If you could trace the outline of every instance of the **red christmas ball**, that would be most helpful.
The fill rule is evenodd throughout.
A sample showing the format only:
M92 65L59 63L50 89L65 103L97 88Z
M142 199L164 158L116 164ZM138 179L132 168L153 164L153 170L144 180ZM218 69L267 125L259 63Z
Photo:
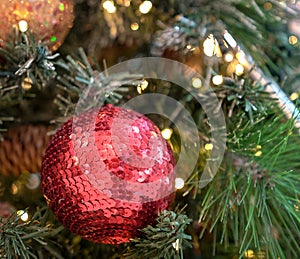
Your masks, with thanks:
M154 222L159 211L166 209L174 199L174 157L169 145L162 137L158 128L146 117L134 111L107 105L98 110L94 110L75 116L61 127L52 138L44 156L41 175L42 189L51 209L66 228L88 240L106 244L117 244L130 241L128 239L137 237L140 229Z

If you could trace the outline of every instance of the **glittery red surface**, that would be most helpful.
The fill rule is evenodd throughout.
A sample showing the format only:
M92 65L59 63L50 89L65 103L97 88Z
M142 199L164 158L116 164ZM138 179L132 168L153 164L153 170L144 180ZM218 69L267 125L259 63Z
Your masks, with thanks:
M61 45L73 24L74 17L73 10L73 0L0 0L0 6L1 10L0 15L0 46L2 46L2 40L7 41L10 35L14 35L14 29L18 27L20 21L25 20L28 25L28 30L32 32L36 36L36 40L41 40L49 42L50 49L54 51Z
M108 244L117 244L127 242L140 234L138 230L154 222L158 212L167 208L173 200L174 174L174 160L172 152L166 141L161 137L159 129L146 117L135 112L108 105L103 107L98 111L93 111L82 114L65 123L52 138L43 160L41 177L43 193L48 202L50 207L65 227L86 239L96 242Z

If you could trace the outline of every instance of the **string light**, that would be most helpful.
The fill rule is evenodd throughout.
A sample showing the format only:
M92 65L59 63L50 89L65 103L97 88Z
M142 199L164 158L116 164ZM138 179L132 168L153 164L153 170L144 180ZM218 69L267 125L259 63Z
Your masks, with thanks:
M144 90L148 87L148 83L149 84L147 80L142 80L141 84L139 85L141 85L141 89Z
M209 143L205 144L205 148L204 146L205 150L210 151L213 149L213 144L212 143Z
M237 64L235 70L235 74L239 76L243 74L244 72L244 66L240 64Z
M245 257L248 258L254 258L254 251L252 250L247 250L245 253Z
M162 130L161 133L163 138L167 140L169 140L171 138L173 131L173 130L169 128L166 128Z
M262 155L262 151L260 150L258 151L253 155L257 157Z
M273 6L272 5L270 2L266 2L263 6L263 8L267 11L271 10Z
M225 61L227 62L231 62L232 61L234 57L232 53L230 52L228 53L226 53L224 57Z
M258 156L257 157L262 155L261 147L262 149L261 145L257 145L254 149L253 147L253 151L255 152L254 156Z
M199 78L193 78L192 81L192 86L197 89L201 88L202 86L202 80Z
M176 239L176 241L172 243L173 248L177 251L179 251L179 239Z
M290 100L293 101L294 101L299 98L299 94L296 92L292 93L290 96Z
M228 31L225 31L224 36L224 38L229 45L233 48L236 48L237 47L237 43L232 36Z
M150 1L144 1L144 2L140 4L139 9L139 10L142 14L146 14L149 13L152 7L152 2Z
M221 85L223 82L223 76L221 75L215 75L214 77L213 75L212 81L214 85Z
M18 24L19 30L22 32L26 32L28 29L28 24L26 20L20 20Z
M131 2L130 0L124 0L124 3L123 3L125 7L129 7Z
M29 216L27 212L23 210L19 210L18 212L17 210L17 215L19 216L21 220L25 222L26 221L29 219Z
M131 30L135 31L139 29L139 24L135 22L133 23L132 23L130 27L131 29Z
M294 45L298 43L298 39L295 35L291 35L289 38L289 43L292 45Z
M33 82L31 78L27 77L25 77L22 82L21 85L24 90L28 90L31 89Z
M203 43L204 53L206 56L211 57L215 54L215 40L212 34L210 34L205 40Z
M149 83L148 82L148 81L144 79L145 80L141 80L143 81L138 85L137 90L137 91L140 95L142 92L143 91L147 88Z
M238 59L239 63L245 66L248 62L246 58L246 54L242 51L240 51L236 53L236 58Z
M113 1L109 0L106 0L102 5L105 10L109 13L114 13L116 12L116 8Z
M176 178L175 181L175 188L178 189L182 189L183 188L185 183L183 179L181 178Z
M14 196L15 195L18 193L18 188L16 184L12 184L11 187L11 192Z

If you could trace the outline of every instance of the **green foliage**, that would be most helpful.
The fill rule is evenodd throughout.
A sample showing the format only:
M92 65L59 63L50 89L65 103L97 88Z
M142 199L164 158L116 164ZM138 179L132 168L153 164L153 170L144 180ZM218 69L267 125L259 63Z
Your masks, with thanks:
M63 229L62 225L54 230L51 225L47 224L47 220L49 215L49 209L46 207L42 209L38 209L32 218L26 222L21 221L20 218L25 211L20 213L16 212L12 212L8 218L0 218L0 256L4 258L22 258L26 259L33 258L40 258L41 253L45 253L60 259L64 258L57 253L54 242L49 239L54 236Z
M19 95L26 90L22 88L22 84L27 78L28 83L40 89L47 86L49 82L49 80L54 78L56 74L54 65L51 60L55 59L59 54L52 55L52 53L48 50L46 45L36 40L32 34L28 33L16 33L16 35L0 49L0 54L3 59L0 69L0 95L4 100L7 95L13 93L13 90L18 90Z
M191 220L185 215L181 214L177 214L172 211L164 211L160 213L157 219L157 224L154 226L148 226L141 230L143 234L143 237L136 239L131 240L131 245L128 249L129 251L124 254L125 258L142 258L140 257L149 258L179 258L183 259L183 248L186 246L190 246L191 236L185 233L186 228L190 224Z
M247 250L253 250L257 252L263 251L271 258L282 258L297 257L300 252L298 241L300 237L299 233L300 215L297 209L299 205L300 187L299 177L300 173L300 164L298 156L300 151L298 134L293 132L294 120L285 121L281 116L275 115L265 116L261 114L256 114L253 124L243 114L236 129L230 134L228 142L228 151L221 170L210 185L202 191L200 196L202 200L199 221L203 221L204 226L202 236L205 230L216 232L216 236L220 237L218 241L228 247L231 239L239 249L240 256L244 255Z
M223 35L225 30L229 31L237 42L243 47L245 52L253 58L256 64L260 66L270 76L269 69L278 73L282 70L290 71L290 64L287 59L288 52L291 48L286 33L288 20L297 16L297 12L287 6L284 2L255 0L251 1L237 0L239 1L229 0L214 1L199 0L195 1L189 0L184 2L177 0L178 12L188 18L189 22L185 19L180 19L178 24L186 33L189 38L198 39L196 46L200 43L202 39L213 33L218 40L220 46L224 46ZM271 40L274 44L269 44ZM281 65L279 69L279 62Z
M72 56L68 55L65 60L59 60L56 64L64 70L60 73L64 75L57 77L58 82L57 87L62 90L56 97L55 102L59 107L65 117L74 114L76 106L79 107L81 112L88 110L95 107L100 103L105 101L116 104L123 98L121 93L129 91L126 85L131 84L137 84L140 82L132 79L143 76L126 73L122 73L109 75L106 69L103 73L99 70L94 70L87 57L83 49L79 47L79 57L73 58ZM80 101L78 101L80 97Z
M223 105L223 111L227 114L229 118L238 114L241 110L245 112L250 120L251 125L253 122L253 117L255 113L259 113L266 114L266 110L268 109L268 106L272 105L275 99L271 97L269 92L266 92L266 85L264 85L259 81L255 81L246 75L247 76L241 77L232 77L234 78L226 77L224 78L224 82L221 86L216 88L215 90L219 98L226 105Z

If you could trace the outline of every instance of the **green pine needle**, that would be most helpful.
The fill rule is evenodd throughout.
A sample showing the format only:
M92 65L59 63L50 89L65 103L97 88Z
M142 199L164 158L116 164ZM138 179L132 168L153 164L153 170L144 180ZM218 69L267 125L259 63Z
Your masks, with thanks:
M252 125L243 114L238 128L229 135L228 150L222 169L208 187L201 192L202 201L199 221L205 222L201 237L207 228L210 232L215 232L219 242L228 245L232 238L239 249L239 253L242 258L248 250L252 250L256 253L264 253L270 258L287 258L290 254L294 259L300 254L300 250L298 242L300 237L300 215L299 210L300 198L300 163L299 158L300 148L299 143L300 139L298 134L294 131L294 119L285 121L283 116L274 115L264 116L257 114Z
M63 76L57 76L58 84L56 86L62 90L57 96L55 102L59 107L65 117L69 115L73 115L76 107L80 106L81 112L97 107L100 103L105 101L116 104L123 98L121 93L129 91L127 85L138 85L140 81L134 79L138 78L142 78L142 75L136 75L127 73L123 73L108 75L107 73L103 73L99 70L94 70L82 48L80 48L78 57L67 56L65 60L60 60L55 64L64 70ZM80 103L78 101L80 97Z
M185 233L187 226L191 223L191 219L190 219L185 215L181 214L177 214L172 211L164 211L160 213L157 219L157 225L153 226L148 226L141 230L143 233L143 238L133 239L131 245L124 254L125 258L164 258L168 259L175 258L179 258L183 259L183 248L187 246L191 247L190 241L192 240L191 236Z
M57 234L65 228L62 225L54 229L47 222L47 220L49 215L49 211L47 207L40 209L38 209L31 219L26 222L24 222L19 218L23 215L17 212L12 212L8 218L0 218L0 258L22 258L26 259L33 258L39 258L37 253L44 250L56 258L62 259L63 257L59 255L55 249L51 247L53 242L49 239ZM25 213L26 211L22 212Z

